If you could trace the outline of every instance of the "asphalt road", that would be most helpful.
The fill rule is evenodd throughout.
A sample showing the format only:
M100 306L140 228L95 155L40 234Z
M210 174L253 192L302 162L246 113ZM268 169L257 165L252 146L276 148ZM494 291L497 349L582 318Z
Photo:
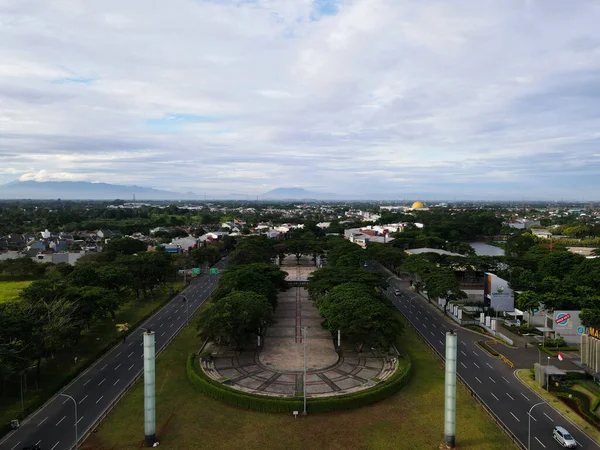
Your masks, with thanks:
M416 329L443 358L445 354L445 333L453 329L458 329L457 373L467 386L472 391L484 402L493 413L498 421L502 423L509 429L524 448L528 448L528 412L533 405L544 400L522 384L516 377L512 369L500 360L487 354L476 342L483 339L480 335L458 327L456 323L447 321L442 313L420 296L408 289L408 282L404 282L395 277L390 277L387 294L392 302ZM566 428L579 443L579 448L590 449L600 449L599 445L547 404L542 404L534 408L531 415L531 449L541 450L563 448L553 439L552 430L555 425L560 425ZM457 446L460 447L461 435L456 435ZM400 289L402 294L398 297L394 293L394 289Z
M164 348L186 323L186 304L182 296L187 297L189 304L188 311L190 316L210 297L220 275L204 274L194 280L192 284L130 334L125 343L119 344L102 357L60 392L72 396L77 403L77 429L79 440L89 431L143 369L143 328L155 330L155 344L157 353ZM26 446L37 444L44 450L67 450L75 447L75 405L72 399L56 395L37 411L23 422L20 428L6 436L0 444L2 450L19 450ZM212 267L223 268L226 261L221 261Z

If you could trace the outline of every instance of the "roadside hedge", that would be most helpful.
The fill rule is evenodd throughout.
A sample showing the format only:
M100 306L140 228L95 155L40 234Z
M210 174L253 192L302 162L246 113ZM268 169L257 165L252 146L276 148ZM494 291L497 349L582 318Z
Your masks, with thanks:
M301 411L303 407L303 398L280 398L250 394L236 390L220 383L207 376L198 365L198 360L196 354L189 354L187 362L187 373L190 383L202 393L222 402L245 409L262 412L284 412ZM307 398L307 410L312 413L345 410L356 408L374 403L384 399L396 393L409 381L412 367L411 363L407 356L403 356L405 365L386 380L367 390L338 396L315 398Z

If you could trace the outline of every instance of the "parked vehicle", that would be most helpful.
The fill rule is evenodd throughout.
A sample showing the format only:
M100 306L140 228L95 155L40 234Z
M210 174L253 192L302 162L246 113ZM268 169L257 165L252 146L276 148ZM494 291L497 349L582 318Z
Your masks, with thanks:
M555 426L553 430L553 436L556 441L564 448L577 448L577 442L570 434L566 429L560 426Z

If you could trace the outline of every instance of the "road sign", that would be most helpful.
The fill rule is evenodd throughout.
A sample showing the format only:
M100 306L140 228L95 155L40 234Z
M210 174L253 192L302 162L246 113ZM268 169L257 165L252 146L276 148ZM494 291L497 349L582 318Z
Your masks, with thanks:
M539 310L537 309L533 309L532 311L535 316L537 314Z
M585 331L585 327L583 326L578 326L577 329L577 334L579 335L583 335Z
M220 271L216 268L211 268L210 270L210 274L218 274L219 272Z
M199 268L192 268L192 274L195 275L200 275L201 271L201 269Z

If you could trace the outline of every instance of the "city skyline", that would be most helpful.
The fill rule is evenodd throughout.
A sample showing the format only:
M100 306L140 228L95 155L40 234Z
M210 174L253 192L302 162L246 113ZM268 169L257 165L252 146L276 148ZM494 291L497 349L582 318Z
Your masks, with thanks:
M600 29L600 5L589 0L570 4L530 0L433 2L366 0L347 1L179 0L150 7L137 0L129 2L18 2L0 7L0 28L6 45L0 47L0 162L0 185L13 181L84 181L141 186L180 192L208 193L214 198L240 192L252 197L279 187L296 187L353 198L452 198L553 200L559 198L593 200L600 198Z

